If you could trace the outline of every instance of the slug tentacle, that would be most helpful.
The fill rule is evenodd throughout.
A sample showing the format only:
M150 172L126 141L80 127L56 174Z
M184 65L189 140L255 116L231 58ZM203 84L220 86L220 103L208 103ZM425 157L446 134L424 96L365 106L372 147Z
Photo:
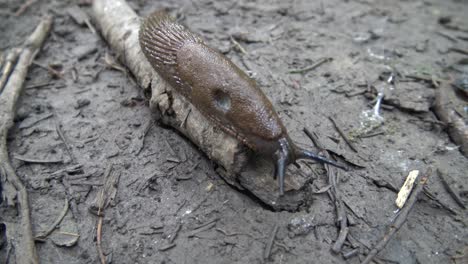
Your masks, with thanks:
M275 161L275 172L273 176L278 182L281 197L284 193L284 180L285 174L286 169L289 164L293 164L298 167L299 167L297 160L304 159L313 160L331 165L347 171L348 169L344 166L310 151L299 147L293 143L291 141L289 138L283 138L278 141L280 146L276 152L274 153L273 158Z
M298 147L296 147L296 158L299 159L305 159L314 160L319 162L328 164L344 170L347 171L348 169L344 166L337 163L312 152Z

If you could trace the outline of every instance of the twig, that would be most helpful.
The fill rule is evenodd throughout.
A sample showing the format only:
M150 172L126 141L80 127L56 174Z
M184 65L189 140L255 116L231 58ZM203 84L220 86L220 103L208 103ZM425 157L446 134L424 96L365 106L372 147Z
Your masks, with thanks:
M179 222L176 227L174 231L171 235L169 239L169 243L172 244L176 238L178 234L182 227L182 224Z
M176 246L176 244L174 243L170 244L169 244L158 249L160 251L165 251L170 249Z
M359 249L357 248L355 249L354 249L345 253L343 253L343 257L344 259L348 259L353 257L359 254Z
M101 183L96 183L85 181L87 182L70 182L70 185L76 185L91 186L102 186L105 184Z
M278 224L275 224L275 225L267 243L267 244L265 248L263 256L264 260L267 260L270 256L273 244L275 240L276 236L277 233L279 228Z
M82 170L82 164L77 164L75 165L74 165L61 169L58 170L49 174L50 175L46 177L47 180L56 177L56 175L59 175L65 172L70 173L77 172L81 170Z
M47 119L53 116L53 114L48 114L44 116L35 120L34 121L29 123L30 124L23 124L25 123L20 124L19 128L22 129L30 128L31 127L42 121Z
M385 134L385 131L379 131L377 132L363 135L359 135L359 138L368 138L380 135Z
M66 215L68 211L69 207L69 203L67 198L65 198L65 204L63 209L61 213L54 223L50 226L48 230L37 235L36 238L37 239L44 239L52 233L58 226Z
M238 51L241 51L241 53L246 54L247 54L247 52L239 42L237 42L231 35L230 39L233 43L235 46L236 47L240 50Z
M449 48L450 51L456 52L464 55L468 55L468 50L460 48L454 47Z
M339 228L340 230L337 238L331 249L337 255L341 250L344 243L349 232L347 217L346 211L339 191L337 187L336 177L336 173L332 173L329 165L325 165L332 187L328 192L331 197L332 201L334 200L335 205L337 214L337 220L339 224Z
M458 205L464 209L466 209L466 207L463 202L458 195L451 187L445 177L444 173L437 169L437 173L444 187L447 191L449 194Z
M396 201L395 202L398 208L402 208L406 202L413 188L415 180L416 180L418 175L419 175L419 170L414 170L410 171L403 185L400 189L397 195Z
M11 71L12 71L21 51L21 49L17 48L12 50L6 55L5 63L0 79L0 95L10 75Z
M45 83L33 84L26 87L24 88L27 89L33 89L46 87L50 85L52 85L55 83L53 82L47 82Z
M16 237L22 239L16 239L12 241L15 248L15 263L38 263L38 260L31 227L30 212L27 190L11 165L8 154L7 145L7 137L9 129L13 126L14 122L15 110L16 105L23 88L24 81L26 77L30 63L38 52L46 38L50 29L52 22L52 18L48 16L41 20L35 30L26 41L15 68L12 72L0 96L0 173L4 173L6 181L14 187L17 191L17 200L19 216L19 222Z
M437 34L448 39L449 40L455 43L459 41L454 37L450 35L440 31L436 31L436 35Z
M153 121L149 120L147 124L143 131L142 135L140 136L141 140L140 146L139 146L138 150L137 150L135 155L138 156L141 152L144 147L145 142L145 138L148 133L150 130L153 124Z
M344 140L353 151L357 153L358 151L354 145L348 138L341 128L337 125L336 121L330 116L328 118L333 124L335 128L342 137Z
M334 202L336 210L337 216L337 221L339 224L339 229L340 229L338 237L331 249L336 254L340 252L344 243L349 232L346 210L338 188L337 171L329 165L325 164L324 166L327 172L328 178L328 183L332 186L327 192L329 195L330 199ZM324 156L329 159L331 155L327 152L319 141L317 136L309 131L307 128L302 129L306 134L312 141L316 147L320 149L320 152L324 153ZM335 173L332 172L335 170Z
M72 162L75 160L72 150L61 129L61 125L60 124L58 119L57 121L57 116L55 112L54 116L55 126L57 134L61 139L65 146L70 158Z
M51 66L47 65L47 66L40 63L36 61L33 61L32 64L33 64L48 71L53 77L63 79L63 74L60 72L52 68Z
M201 227L192 231L188 234L188 237L193 237L199 233L210 229L216 226L217 221L218 219L213 220L215 221L210 221L210 223L205 224Z
M103 212L108 202L105 196L106 194L107 187L106 185L110 183L108 179L112 172L113 166L113 164L109 164L111 165L108 165L104 174L104 180L105 186L102 187L99 198L98 198L97 202L98 212L97 210L98 220L96 232L96 244L101 264L106 264L106 257L103 252L102 247L102 228L104 215Z
M385 235L381 239L373 248L369 253L361 264L369 264L378 253L383 249L393 236L401 227L406 221L408 216L415 204L418 199L419 194L423 191L424 186L426 185L427 181L431 174L431 169L427 169L429 170L420 178L418 183L403 209L402 209L400 213L396 218L394 222L389 227Z
M16 11L14 15L17 16L19 16L23 14L27 9L29 7L37 1L38 0L29 0L27 1L21 5L17 11Z
M433 201L442 208L446 210L453 215L458 215L459 213L443 202L433 193L429 190L427 186L424 189L424 193L427 198Z
M65 162L61 159L53 160L47 160L37 159L29 158L17 155L14 155L13 158L24 162L31 163L62 163Z
M441 79L434 76L426 76L414 74L407 74L409 75L405 75L405 77L417 80L428 82L433 84L436 82L445 82L449 80L447 80ZM435 85L436 87L438 86L436 85Z
M359 91L360 90L353 92L345 93L346 97L353 97L359 95L365 94L368 91L366 90L361 90Z
M330 62L334 59L330 57L325 57L320 59L316 62L310 66L307 67L302 69L297 69L289 71L288 73L294 74L297 73L304 73L312 70L327 62Z
M340 224L340 229L339 234L337 239L333 245L331 250L336 254L340 253L342 249L343 245L346 240L347 236L349 232L349 229L346 223L343 222L346 221L347 223L347 218L343 221L340 221ZM341 224L342 223L344 223L345 224Z
M80 235L76 233L65 232L63 231L59 231L56 233L70 236L79 237L80 237Z
M239 233L235 232L233 233L229 233L226 231L220 228L216 228L215 230L225 235L226 236L230 237L231 236L237 236L242 235L247 236L253 238L253 236L249 234L245 233Z
M103 252L101 244L102 242L102 230L103 216L99 216L98 220L97 229L97 240L96 245L97 243L97 248L101 264L106 264L106 257Z
M192 228L192 230L196 230L211 224L216 222L220 219L219 218L215 218L211 220L206 222L206 223L201 224Z

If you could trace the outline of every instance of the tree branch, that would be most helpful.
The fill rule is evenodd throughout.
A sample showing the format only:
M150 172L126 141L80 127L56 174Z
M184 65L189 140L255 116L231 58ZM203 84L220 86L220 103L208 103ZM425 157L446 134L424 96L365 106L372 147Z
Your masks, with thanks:
M9 129L13 126L16 104L23 89L23 84L30 65L33 59L41 47L50 29L52 22L52 17L45 17L39 24L31 35L26 41L24 46L21 51L18 61L9 78L0 96L0 174L2 174L2 184L11 184L17 192L17 202L19 209L19 214L20 222L17 227L15 236L10 236L10 239L14 244L16 259L16 263L38 263L38 262L31 225L29 204L27 191L21 180L16 173L10 162L7 149L7 137ZM15 227L7 225L7 232L9 232Z

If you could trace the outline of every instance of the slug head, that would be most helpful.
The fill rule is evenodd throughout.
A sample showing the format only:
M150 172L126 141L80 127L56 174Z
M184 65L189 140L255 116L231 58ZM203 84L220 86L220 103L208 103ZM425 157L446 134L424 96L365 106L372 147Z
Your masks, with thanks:
M278 140L278 146L277 150L273 153L273 157L275 168L275 172L273 177L278 180L280 192L280 196L284 195L284 181L286 169L289 164L293 164L298 166L296 160L302 159L306 159L313 160L331 165L337 167L346 171L348 170L346 167L339 164L310 151L301 148L297 146L287 137L283 137Z

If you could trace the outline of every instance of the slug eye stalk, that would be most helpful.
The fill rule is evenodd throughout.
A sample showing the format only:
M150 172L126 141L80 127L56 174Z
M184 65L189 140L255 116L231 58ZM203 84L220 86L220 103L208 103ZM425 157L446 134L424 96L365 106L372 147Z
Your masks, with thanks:
M280 192L280 196L284 196L284 181L286 168L290 163L297 164L295 160L303 159L314 160L323 163L331 165L344 170L348 172L348 168L331 160L325 158L317 154L299 147L290 142L284 138L279 141L280 145L280 149L275 152L275 169L274 178L279 180L278 181Z

